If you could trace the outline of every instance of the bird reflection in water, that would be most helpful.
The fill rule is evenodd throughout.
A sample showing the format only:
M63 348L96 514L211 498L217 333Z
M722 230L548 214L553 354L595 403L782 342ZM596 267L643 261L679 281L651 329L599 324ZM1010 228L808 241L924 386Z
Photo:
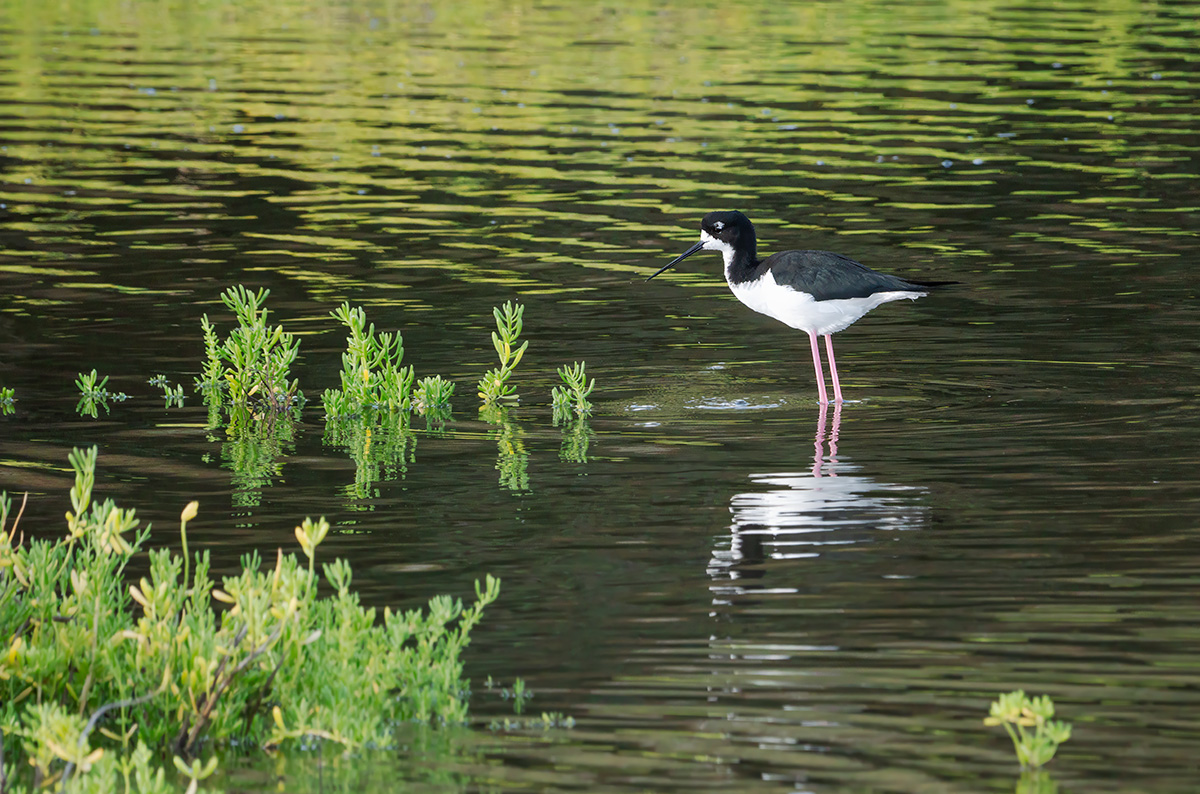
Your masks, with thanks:
M750 474L752 489L731 496L732 523L729 534L717 541L708 568L715 603L727 603L729 597L748 591L779 593L796 592L793 561L821 557L839 549L880 542L896 531L918 529L929 524L931 511L926 501L924 487L882 482L860 474L855 464L837 458L842 406L834 406L830 424L826 405L822 407L817 421L812 468L807 472L781 472ZM763 580L770 569L781 580L767 587L761 582L751 586L751 580Z
M824 443L826 435L827 404L821 404L814 444L814 458L812 470L812 477L817 478L824 476L836 477L837 451L837 444L840 427L842 403L835 403L832 426L828 433L829 445L829 459L830 469L827 473L823 473L824 451Z

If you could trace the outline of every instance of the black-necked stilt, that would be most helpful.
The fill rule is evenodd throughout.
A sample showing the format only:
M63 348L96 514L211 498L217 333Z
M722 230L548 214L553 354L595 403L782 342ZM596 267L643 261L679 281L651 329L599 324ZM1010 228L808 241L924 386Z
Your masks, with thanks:
M780 252L761 260L756 256L756 233L750 220L739 211L716 211L702 218L700 241L650 276L649 280L700 250L717 250L723 254L726 279L734 295L751 309L774 318L793 328L805 331L809 336L821 405L828 404L817 337L824 336L836 403L843 402L833 350L831 335L847 328L872 309L884 303L905 298L914 300L927 294L928 290L954 282L916 282L877 272L856 261L832 252L812 250L795 250Z

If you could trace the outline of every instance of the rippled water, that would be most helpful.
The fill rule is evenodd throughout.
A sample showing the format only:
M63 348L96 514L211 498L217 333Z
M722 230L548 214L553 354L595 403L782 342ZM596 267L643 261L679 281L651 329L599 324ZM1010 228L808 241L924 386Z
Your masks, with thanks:
M981 723L991 698L1014 687L1051 695L1076 731L1051 768L1063 791L1194 791L1200 683L1197 282L1199 67L1195 2L1010 4L1001 2L653 4L79 2L0 3L0 385L17 389L16 415L0 418L0 488L32 492L26 520L56 527L67 504L66 452L74 445L100 444L103 491L167 527L188 499L203 503L192 529L226 566L248 549L286 545L303 515L327 514L340 530L327 552L350 557L369 601L410 605L442 592L464 594L485 571L502 577L505 591L475 635L470 660L479 730L417 739L399 761L292 774L291 789L389 787L399 774L416 789L1006 792L1018 779L1006 737ZM897 274L961 284L913 304L884 306L836 339L847 406L818 411L805 338L745 309L727 293L715 255L698 256L647 285L643 279L694 240L702 214L737 207L757 222L761 250L828 248ZM146 380L157 372L189 385L202 360L201 313L229 322L218 295L233 283L270 287L273 316L302 337L301 383L312 401L296 431L254 467L197 402L167 410ZM408 363L458 382L453 419L442 428L415 427L402 455L365 469L324 431L317 395L336 384L344 336L328 313L345 299L365 307L378 326L403 331ZM491 307L517 297L524 303L529 351L517 374L522 403L499 425L478 417L473 384L491 363ZM556 367L580 359L597 379L595 418L567 433L551 424L548 402ZM573 715L574 730L491 732L485 726L513 709L482 681L523 676L536 694L529 709ZM95 367L132 398L92 420L76 416L75 374ZM275 787L270 773L258 766L231 774L230 788Z

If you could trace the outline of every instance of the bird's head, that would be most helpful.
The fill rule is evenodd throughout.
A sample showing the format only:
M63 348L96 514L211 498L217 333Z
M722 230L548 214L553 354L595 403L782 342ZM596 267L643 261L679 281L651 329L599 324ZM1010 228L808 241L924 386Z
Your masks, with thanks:
M735 250L747 251L753 260L756 253L756 234L753 226L747 217L737 210L711 212L702 218L700 240L690 248L646 279L651 279L700 250L712 250L721 251L728 263Z
M756 244L756 236L754 228L749 219L739 210L710 212L701 221L701 241L705 250L729 250L750 248L752 255Z

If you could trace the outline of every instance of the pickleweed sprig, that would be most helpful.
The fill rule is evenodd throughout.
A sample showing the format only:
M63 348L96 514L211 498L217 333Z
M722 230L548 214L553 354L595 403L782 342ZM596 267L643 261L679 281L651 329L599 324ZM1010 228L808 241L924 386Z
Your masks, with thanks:
M94 368L90 373L79 373L76 381L76 385L79 389L83 397L96 400L106 397L108 393L105 387L109 376L105 376L97 381L98 376L97 372Z
M341 388L324 391L322 401L327 419L356 417L371 411L396 412L409 410L414 372L412 366L401 366L404 354L403 338L400 332L376 332L374 324L368 324L363 307L352 307L347 301L330 314L350 330L346 350L342 356Z
M560 367L557 372L563 384L552 389L552 402L555 425L563 421L573 412L575 416L583 417L591 414L593 406L587 399L596 385L594 377L589 383L585 370L585 362L576 362L572 365Z
M270 291L264 287L254 292L239 284L226 290L220 299L236 317L238 324L222 342L207 315L202 316L201 324L205 337L205 360L201 376L196 381L198 389L204 393L206 400L224 403L223 390L227 390L230 412L245 410L273 415L288 411L304 399L296 380L290 378L290 368L299 356L300 340L280 325L268 326L269 310L264 306Z
M189 784L184 794L197 794L199 782L209 777L215 772L218 759L214 756L210 757L208 761L202 764L199 759L192 759L190 764L185 763L179 756L174 756L173 761L177 770L189 780Z
M108 376L99 377L94 368L90 373L79 373L76 382L76 386L80 391L81 397L76 407L77 413L95 418L98 414L97 408L102 408L108 413L108 401L121 402L128 399L128 395L122 392L112 392L107 389Z
M147 381L150 385L160 387L163 391L163 395L165 403L165 407L182 407L185 399L184 388L182 383L172 387L168 378L162 374L157 374Z
M485 404L490 405L503 401L514 401L519 399L514 387L508 384L509 378L523 356L528 344L527 340L518 347L516 345L522 331L524 306L508 301L501 307L494 308L493 313L497 327L491 336L493 345L499 358L499 367L488 371L478 383L478 395Z
M209 394L214 392L219 396L220 390L227 387L225 376L225 367L222 362L221 349L221 344L216 332L215 326L210 322L207 315L203 315L201 319L201 326L204 336L205 358L201 375L195 379L197 390L206 394L206 399Z
M431 421L442 421L449 417L450 411L450 400L455 390L455 384L451 381L444 379L439 375L422 378L414 392L412 404L415 411Z
M164 396L165 407L182 407L185 399L184 389L183 384L178 384L174 387L168 386L164 386Z
M989 716L983 722L989 726L1002 725L1011 737L1021 769L1032 770L1039 769L1053 758L1060 745L1071 737L1071 723L1053 720L1055 708L1049 696L1029 698L1022 689L1002 695L991 704Z

